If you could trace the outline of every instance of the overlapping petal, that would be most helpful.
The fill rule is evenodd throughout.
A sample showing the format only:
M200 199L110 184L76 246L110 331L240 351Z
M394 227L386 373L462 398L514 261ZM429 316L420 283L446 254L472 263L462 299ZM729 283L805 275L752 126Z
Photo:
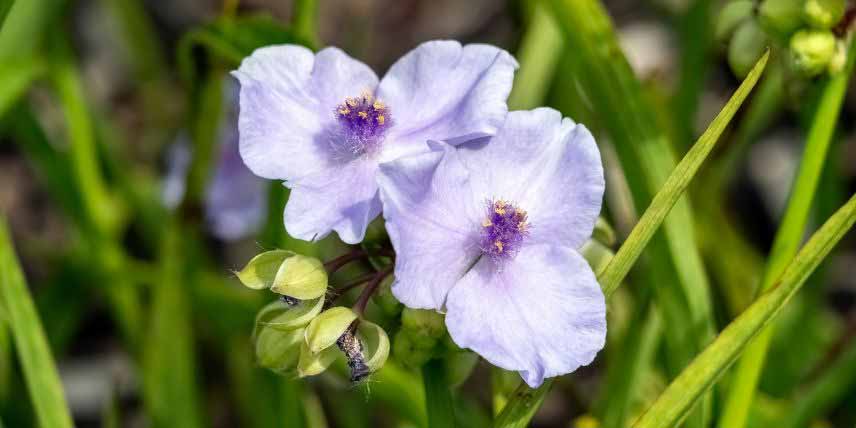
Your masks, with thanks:
M379 181L387 230L397 255L393 294L408 307L442 310L448 290L468 271L480 254L477 242L479 204L474 200L469 187L469 174L460 162L451 146L438 143L432 145L433 152L403 158L380 166Z
M568 373L591 362L604 344L606 331L605 300L594 275L580 254L566 247L551 245L531 245L523 248L512 262L500 266L483 257L449 292L446 304L446 324L452 338L459 346L473 350L495 365L508 370L519 371L528 385L538 387L545 378Z

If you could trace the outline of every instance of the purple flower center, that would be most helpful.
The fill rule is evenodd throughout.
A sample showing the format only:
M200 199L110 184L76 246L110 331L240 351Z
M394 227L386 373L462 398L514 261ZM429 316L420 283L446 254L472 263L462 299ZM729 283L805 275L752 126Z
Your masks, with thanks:
M366 154L373 155L379 152L386 131L392 124L389 108L380 100L374 97L370 91L364 91L359 97L348 97L335 108L335 115L340 126L341 135L336 140L336 147L341 154L356 157Z
M480 249L495 262L514 257L524 239L528 234L529 225L526 212L508 201L501 200L487 201L487 214L482 223Z

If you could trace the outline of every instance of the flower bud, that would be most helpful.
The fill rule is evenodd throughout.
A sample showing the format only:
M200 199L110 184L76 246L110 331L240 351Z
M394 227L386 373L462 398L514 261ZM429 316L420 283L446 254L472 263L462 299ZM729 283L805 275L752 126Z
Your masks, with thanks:
M845 11L845 0L806 0L803 10L804 14L804 18L807 23L812 26L819 29L832 29L842 18Z
M763 0L760 5L759 10L759 19L762 26L773 35L781 39L787 39L791 34L802 26L803 0Z
M235 274L246 287L253 289L260 289L269 288L273 285L274 279L283 261L295 255L293 252L284 250L273 250L259 254L252 258L244 268Z
M339 351L334 347L327 348L317 353L312 353L308 346L304 341L299 352L299 362L297 368L297 375L302 378L319 374L323 372L335 361L336 357L340 355Z
M378 325L368 321L362 320L359 324L357 330L357 337L361 344L364 363L372 373L378 370L384 365L389 355L390 345L388 336L384 329Z
M450 387L454 388L462 384L470 376L478 362L478 355L472 352L457 349L453 351L448 352L445 365L446 377Z
M401 320L403 329L407 330L416 335L422 335L431 338L437 339L442 338L446 331L444 320L444 316L432 310L403 308Z
M419 340L406 330L402 329L396 333L393 343L393 352L397 360L406 366L412 368L419 368L429 360L434 357L437 352L437 348L438 340Z
M754 6L753 0L735 0L727 3L720 12L715 27L715 37L719 42L724 43L730 39L737 28L743 21L751 17Z
M743 22L737 29L729 44L728 51L728 60L734 74L741 79L745 77L763 54L768 44L768 40L764 32L755 20L750 19Z
M323 265L318 259L297 254L284 260L276 273L271 290L277 293L299 299L314 299L325 295L328 283L328 277Z
M313 353L317 353L335 344L339 338L357 318L356 314L353 310L343 307L334 307L324 311L311 321L306 329L305 338L310 351Z
M287 374L292 373L297 367L300 354L300 348L304 341L304 330L301 328L288 331L283 331L263 325L256 333L255 338L255 350L257 363L261 366L275 371L282 374Z
M317 316L322 310L324 302L323 297L311 300L302 300L293 305L289 305L281 300L277 300L265 306L258 314L256 320L256 329L266 326L282 331L288 331L307 326L311 320Z
M817 75L826 70L836 51L836 40L834 35L830 31L822 30L801 30L793 35L790 41L790 51L793 65L796 70L808 77L812 77Z
M846 64L847 56L847 52L846 43L842 40L838 40L836 46L836 51L829 63L829 70L830 74L835 74L839 73L843 71Z

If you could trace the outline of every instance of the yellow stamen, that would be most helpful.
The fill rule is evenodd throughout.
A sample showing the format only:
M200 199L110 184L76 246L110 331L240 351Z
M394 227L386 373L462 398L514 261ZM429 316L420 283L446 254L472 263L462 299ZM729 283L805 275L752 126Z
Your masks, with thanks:
M491 218L485 218L483 222L482 221L482 226L485 227L489 227L493 225L490 219Z
M345 101L346 101L346 104L353 108L354 107L356 107L357 103L355 100L350 97L347 97Z
M495 247L496 246L499 253L502 253L504 245L503 245L502 241L498 240L497 239L494 243Z
M371 102L373 98L373 96L371 92L367 90L364 90L361 94L362 98L368 102Z
M385 117L383 115L379 115L377 118L377 121L379 125L383 125L385 122Z
M374 102L373 107L376 110L382 110L386 107L385 106L380 100L378 100Z
M346 108L341 108L343 109L339 109L339 113L344 116L350 113L350 109Z
M363 119L367 119L368 115L365 111L361 111L357 114Z

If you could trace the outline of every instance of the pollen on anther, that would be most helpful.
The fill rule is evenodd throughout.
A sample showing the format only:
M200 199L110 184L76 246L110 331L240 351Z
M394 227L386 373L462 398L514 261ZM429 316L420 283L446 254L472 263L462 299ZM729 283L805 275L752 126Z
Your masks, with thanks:
M357 114L363 119L367 119L368 115L369 114L364 111L361 111Z
M496 262L513 257L519 250L521 244L528 234L529 225L527 219L527 213L513 203L501 200L487 201L486 205L487 213L482 222L480 247L483 253Z
M494 240L494 245L497 249L498 252L502 254L503 250L504 245L502 241L498 240L496 240L495 242Z
M482 226L485 227L489 227L493 225L493 224L490 219L491 218L485 218L482 223Z
M385 121L385 117L383 115L379 115L377 118L378 124L380 125L384 125Z

